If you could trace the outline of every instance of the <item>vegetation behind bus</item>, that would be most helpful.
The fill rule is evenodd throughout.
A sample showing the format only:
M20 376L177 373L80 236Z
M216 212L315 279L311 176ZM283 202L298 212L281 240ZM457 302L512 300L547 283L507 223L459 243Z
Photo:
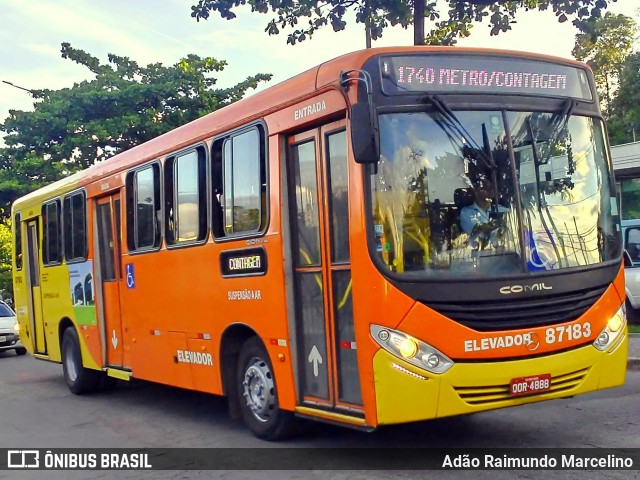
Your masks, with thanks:
M11 237L11 218L6 218L4 222L0 222L0 299L13 299L13 294L12 276L11 263L12 248Z
M270 35L278 35L281 29L294 29L287 37L287 43L292 45L310 38L319 29L330 24L335 32L345 30L347 23L345 16L350 11L354 11L356 22L365 25L368 43L381 37L386 27L400 25L405 29L414 24L414 45L455 45L458 38L469 37L473 24L488 20L492 36L512 29L518 11L547 10L550 6L561 24L572 18L573 25L581 29L590 21L600 18L603 12L613 0L534 0L511 2L492 0L472 2L460 0L439 1L427 0L388 2L384 1L362 1L340 0L330 2L329 6L317 0L284 3L278 0L249 0L252 11L266 14L272 11L274 15L264 30ZM246 3L235 0L199 0L191 9L191 17L207 20L212 12L218 12L223 19L231 20L236 17L234 9ZM425 38L425 18L435 24ZM308 19L305 26L302 22L303 18Z
M258 73L231 87L215 88L218 81L212 74L224 71L227 61L191 54L169 67L159 63L142 66L128 57L110 54L107 63L103 63L96 57L67 43L62 43L61 56L86 67L96 78L57 90L47 88L28 90L34 99L34 111L10 110L10 114L0 126L0 132L4 133L5 146L0 149L0 297L13 298L11 275L11 225L9 217L11 203L21 196L142 143L238 100L261 82L270 80L272 75Z
M271 80L271 74L256 74L229 88L215 88L218 81L212 74L223 71L228 62L214 58L189 55L168 68L159 63L142 66L128 57L109 54L107 63L102 63L97 57L63 42L61 50L62 57L82 65L95 75L95 79L76 83L71 88L29 90L35 101L33 111L10 110L10 116L0 125L6 147L0 149L0 208L4 208L4 216L8 215L10 204L20 196L92 165L241 99L249 89L255 89L260 82Z

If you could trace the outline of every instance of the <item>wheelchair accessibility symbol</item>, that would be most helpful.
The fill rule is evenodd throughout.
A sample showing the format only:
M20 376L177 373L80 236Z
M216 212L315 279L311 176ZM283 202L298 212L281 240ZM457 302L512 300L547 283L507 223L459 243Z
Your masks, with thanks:
M126 276L127 288L131 289L135 288L135 282L134 265L130 263L125 265L126 269Z

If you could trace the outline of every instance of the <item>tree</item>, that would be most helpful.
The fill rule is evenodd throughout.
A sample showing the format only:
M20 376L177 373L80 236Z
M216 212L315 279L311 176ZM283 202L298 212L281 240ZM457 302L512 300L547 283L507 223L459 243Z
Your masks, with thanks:
M12 253L11 232L11 218L5 218L0 221L0 299L13 298L12 272L11 257Z
M270 35L279 34L281 29L290 28L294 30L287 36L287 43L292 45L311 37L319 29L330 24L334 31L342 31L346 26L345 16L349 10L354 11L356 22L364 24L370 37L374 39L381 37L384 29L390 26L400 25L404 28L414 25L414 45L430 44L451 45L456 44L457 38L469 36L473 23L479 23L488 18L492 36L508 30L516 20L517 11L546 10L551 7L559 22L567 22L571 16L576 26L590 19L597 19L613 0L513 0L507 1L489 0L378 0L199 0L197 4L191 7L191 16L199 20L207 20L212 12L218 12L222 18L229 20L237 17L233 10L240 6L248 4L253 12L267 14L270 10L274 15L264 30ZM424 30L425 17L436 24L425 37ZM444 5L448 5L446 20L439 20L443 15ZM308 19L305 25L301 25L303 18Z
M611 144L614 145L636 141L640 135L640 51L628 56L624 63L620 78L619 88L615 97L612 101L610 110L611 112L608 123L609 137Z
M607 12L604 17L581 23L579 27L582 33L576 35L575 45L572 54L578 60L588 62L593 70L602 107L607 117L611 114L610 108L614 93L618 85L625 59L631 54L635 38L638 28L636 22L631 18L621 14L617 15Z
M217 79L210 74L223 71L227 63L211 57L204 58L191 54L168 68L158 63L143 67L129 58L110 54L107 63L103 64L94 56L63 43L61 51L63 57L87 67L95 77L59 90L29 90L35 100L33 112L10 110L10 115L0 127L5 133L5 148L0 149L0 207L5 207L20 195L142 143L170 130L241 99L247 90L272 77L268 74L257 74L230 88L216 89Z

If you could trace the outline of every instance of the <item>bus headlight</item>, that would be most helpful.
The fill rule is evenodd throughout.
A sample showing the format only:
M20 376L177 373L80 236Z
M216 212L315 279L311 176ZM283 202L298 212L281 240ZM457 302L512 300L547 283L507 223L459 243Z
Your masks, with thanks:
M371 325L370 332L375 341L383 348L395 356L402 359L415 366L433 373L441 374L450 369L453 365L453 361L437 349L426 343L403 332L376 325Z
M624 333L627 320L626 319L626 311L624 303L617 312L610 319L593 344L598 350L604 351L610 348L621 336Z
M16 320L16 322L13 327L14 331L18 334L20 330L20 327L18 322Z

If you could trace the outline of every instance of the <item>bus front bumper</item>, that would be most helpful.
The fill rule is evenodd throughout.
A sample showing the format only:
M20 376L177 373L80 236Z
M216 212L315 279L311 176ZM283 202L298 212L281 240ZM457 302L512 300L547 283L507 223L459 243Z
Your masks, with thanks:
M624 383L627 361L628 333L615 349L609 352L601 352L590 344L573 350L534 358L525 358L516 360L466 363L458 362L444 374L436 375L411 365L381 349L374 355L374 372L378 425L403 423L476 412L572 396L597 390L618 386ZM510 383L515 378L539 376L544 374L551 374L551 387L549 391L525 396L511 396Z

